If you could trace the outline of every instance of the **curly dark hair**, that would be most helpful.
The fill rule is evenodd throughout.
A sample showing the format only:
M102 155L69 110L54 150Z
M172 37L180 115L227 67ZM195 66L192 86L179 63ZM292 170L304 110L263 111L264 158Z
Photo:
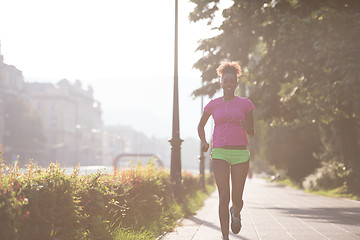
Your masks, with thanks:
M227 61L225 62L221 62L220 66L216 69L217 73L220 78L226 73L230 73L234 74L238 77L240 77L242 75L242 71L240 65L235 61Z

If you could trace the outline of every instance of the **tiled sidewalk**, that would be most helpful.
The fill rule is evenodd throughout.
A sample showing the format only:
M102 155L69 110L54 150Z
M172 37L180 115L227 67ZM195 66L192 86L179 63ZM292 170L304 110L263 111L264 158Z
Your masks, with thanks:
M229 239L255 240L253 239L274 240L290 239L317 240L323 239L344 240L360 240L360 202L344 199L339 199L326 197L305 193L301 191L287 187L280 186L274 183L265 182L264 180L255 178L247 181L244 193L244 199L245 203L242 213L242 231L237 235L231 234ZM217 190L206 201L202 209L199 210L196 215L182 221L182 226L178 227L175 231L164 236L161 240L221 240L221 234L218 216L218 201Z

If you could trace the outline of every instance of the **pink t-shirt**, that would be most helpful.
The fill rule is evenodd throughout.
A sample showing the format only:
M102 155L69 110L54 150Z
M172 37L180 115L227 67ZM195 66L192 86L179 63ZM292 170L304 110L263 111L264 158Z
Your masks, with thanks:
M234 100L227 102L223 101L221 97L212 100L204 107L204 111L213 116L215 124L213 135L213 148L230 145L249 145L246 134L246 130L242 128L240 124L240 120L244 120L247 113L254 109L254 105L248 98L235 96Z

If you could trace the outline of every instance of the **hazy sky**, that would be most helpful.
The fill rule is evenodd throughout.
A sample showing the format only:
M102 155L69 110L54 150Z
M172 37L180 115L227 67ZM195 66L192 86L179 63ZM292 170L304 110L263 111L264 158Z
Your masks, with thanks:
M103 111L102 117L105 124L115 124L128 125L151 136L171 138L171 130L174 59L174 0L141 0L135 1L109 0L0 0L0 30L1 52L7 64L13 65L22 71L26 82L56 82L64 78L73 81L79 78L85 90L89 84L93 87L95 98L101 102ZM195 5L186 0L179 0L179 68L180 134L182 138L197 137L196 129L200 114L200 99L193 100L189 94L201 84L199 71L192 69L193 64L200 58L201 53L194 53L199 41L214 34L205 23L189 23L188 16ZM205 103L209 100L205 98Z

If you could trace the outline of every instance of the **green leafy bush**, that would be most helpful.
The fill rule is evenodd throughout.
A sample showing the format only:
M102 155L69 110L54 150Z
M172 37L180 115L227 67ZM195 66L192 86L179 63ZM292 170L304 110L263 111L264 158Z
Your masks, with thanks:
M349 175L349 171L346 168L344 164L337 162L330 162L328 163L323 163L321 168L317 169L314 174L307 176L303 182L304 188L312 190L328 190L337 188L345 185Z
M160 234L174 226L175 220L184 216L182 207L172 201L169 194L170 178L170 172L159 168L152 164L137 167L113 174L99 172L91 175L79 175L79 169L75 169L72 174L66 174L64 169L58 164L51 164L45 169L30 163L25 172L19 170L18 166L5 166L1 160L0 173L0 240L15 239L118 239L133 231L143 232L144 236ZM189 173L183 173L183 191L185 198L196 193L200 188L199 178ZM152 229L151 235L146 229Z

